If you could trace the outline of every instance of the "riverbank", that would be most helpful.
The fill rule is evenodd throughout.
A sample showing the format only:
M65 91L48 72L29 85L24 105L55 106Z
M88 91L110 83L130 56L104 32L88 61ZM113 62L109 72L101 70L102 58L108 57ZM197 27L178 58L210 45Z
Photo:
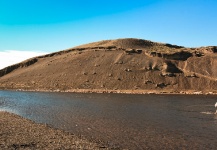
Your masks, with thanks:
M154 90L143 90L139 89L129 90L118 90L100 89L70 89L66 90L54 89L16 89L10 88L12 89L1 89L3 90L7 90L24 91L41 92L64 92L81 93L111 93L128 94L175 94L184 95L182 94L189 95L217 95L217 91L205 91L187 90L178 91L168 90L164 90L160 89Z
M58 129L54 129L46 125L42 124L38 124L31 121L23 118L17 115L6 112L1 112L0 110L0 149L4 150L5 149L60 149L106 149L104 146L100 146L99 144L91 142L85 139L76 136Z

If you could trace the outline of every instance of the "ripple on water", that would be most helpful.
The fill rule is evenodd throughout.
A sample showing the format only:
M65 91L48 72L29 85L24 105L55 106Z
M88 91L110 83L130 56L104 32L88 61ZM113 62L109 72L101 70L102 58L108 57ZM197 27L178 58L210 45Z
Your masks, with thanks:
M54 127L66 130L76 134L81 134L88 137L101 140L114 147L118 146L131 149L214 149L217 145L216 141L217 137L217 115L214 115L215 111L214 105L216 101L216 96L166 95L142 95L108 94L55 93L23 92L0 91L0 110L8 110L24 117L40 123L47 123Z
M199 112L202 114L213 115L217 113L215 112L208 111L206 112Z

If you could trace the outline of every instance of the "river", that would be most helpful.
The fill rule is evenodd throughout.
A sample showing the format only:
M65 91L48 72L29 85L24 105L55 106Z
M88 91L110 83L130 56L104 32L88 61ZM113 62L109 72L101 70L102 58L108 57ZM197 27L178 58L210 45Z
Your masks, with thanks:
M108 146L115 148L142 149L216 149L217 145L217 115L214 114L215 110L214 104L217 102L217 95L153 95L109 94L96 94L68 93L30 92L0 91L0 110L11 112L32 120L38 123L45 123L55 128L59 128L77 135L81 135L91 140L105 143Z

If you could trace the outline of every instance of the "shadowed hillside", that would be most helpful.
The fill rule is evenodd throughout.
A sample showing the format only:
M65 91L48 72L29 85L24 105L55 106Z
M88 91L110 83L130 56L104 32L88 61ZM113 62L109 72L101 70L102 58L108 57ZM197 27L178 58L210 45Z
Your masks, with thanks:
M105 91L130 90L152 92L152 91L169 92L196 91L213 92L217 92L217 47L213 46L196 48L187 48L169 44L157 43L140 39L119 39L115 40L108 40L82 45L77 47L54 53L29 59L23 62L5 68L0 71L0 89L18 89L33 90L78 91L84 89L89 91L93 90L96 92Z

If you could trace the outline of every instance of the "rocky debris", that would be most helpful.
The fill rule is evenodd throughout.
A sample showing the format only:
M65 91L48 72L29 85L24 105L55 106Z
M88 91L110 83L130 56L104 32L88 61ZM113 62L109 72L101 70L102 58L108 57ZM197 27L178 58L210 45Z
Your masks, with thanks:
M152 57L162 57L162 54L161 53L153 52L149 52L151 53L147 52L149 53L146 52L146 54Z
M185 75L186 77L191 78L197 78L196 74L194 73Z
M179 60L185 61L186 60L190 57L194 56L193 55L191 52L183 51L179 52L177 52L170 54L162 54L162 57L166 59Z
M215 46L211 47L211 48L213 52L213 53L217 53L217 46Z
M89 74L86 72L81 73L84 75L85 75Z
M195 51L195 56L197 57L201 57L205 55L205 54L201 52Z
M164 69L162 70L168 73L174 73L172 74L177 73L183 73L183 71L178 68L176 64L170 61L166 61L163 66Z
M154 52L146 52L146 56L147 55L151 57L160 57L165 59L174 60L179 60L184 61L188 59L188 58L193 56L193 53L191 52L185 51L182 51L178 52L170 53Z
M141 54L142 52L142 50L140 49L127 49L126 48L125 53L129 55L131 54L135 54L133 53L137 54Z
M176 74L175 73L167 72L162 72L160 75L164 77L176 77Z
M127 72L132 72L132 70L128 68L123 69Z
M148 80L147 81L146 79L145 84L152 84L152 81Z
M87 140L82 137L78 137L72 134L65 132L61 130L55 129L52 128L47 125L41 124L37 124L29 120L23 118L19 116L5 112L0 112L0 145L0 149L2 150L13 149L108 149L107 147L102 144L97 144L93 142L91 142Z
M156 83L156 88L163 88L167 86L169 84L162 83L158 83L157 85Z

